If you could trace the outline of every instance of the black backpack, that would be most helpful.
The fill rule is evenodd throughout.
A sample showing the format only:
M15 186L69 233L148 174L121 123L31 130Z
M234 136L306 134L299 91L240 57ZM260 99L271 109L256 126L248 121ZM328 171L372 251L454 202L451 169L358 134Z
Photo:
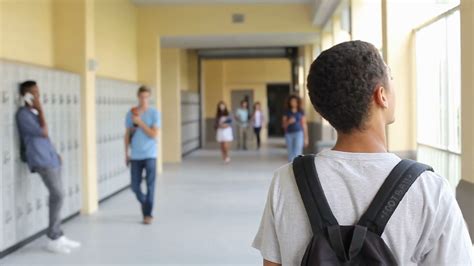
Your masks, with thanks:
M356 225L340 227L329 206L320 182L315 166L314 155L298 156L293 162L293 169L297 185L303 201L313 232L313 236L307 248L301 263L302 266L329 265L397 265L397 261L390 250L381 237L387 223L407 191L420 174L426 171L433 171L432 167L409 160L402 160L391 172L383 184L365 213Z

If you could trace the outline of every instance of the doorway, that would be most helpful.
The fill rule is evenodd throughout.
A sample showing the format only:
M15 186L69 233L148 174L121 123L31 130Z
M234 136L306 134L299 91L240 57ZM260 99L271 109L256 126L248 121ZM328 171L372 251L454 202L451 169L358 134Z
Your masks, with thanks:
M268 111L269 116L268 121L268 135L271 137L284 137L284 132L282 124L282 118L284 113L286 109L286 101L290 94L290 84L268 84L267 87Z
M242 100L246 100L248 102L248 106L249 114L251 114L251 106L253 106L254 101L253 96L254 98L253 92L254 94L253 90L249 89L238 89L236 90L232 90L231 95L231 106L232 112L236 113L235 112L240 106L240 104Z

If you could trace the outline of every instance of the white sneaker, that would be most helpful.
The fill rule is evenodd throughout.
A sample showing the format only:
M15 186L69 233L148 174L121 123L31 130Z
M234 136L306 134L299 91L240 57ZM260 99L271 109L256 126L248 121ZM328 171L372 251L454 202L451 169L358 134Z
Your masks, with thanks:
M71 249L63 243L64 242L59 239L55 239L57 240L49 240L46 246L46 250L47 250L53 253L62 254L69 254L71 251Z
M226 157L228 158L225 158L224 162L226 163L230 163L231 161L230 157Z
M63 236L59 238L59 241L61 241L63 245L64 245L69 248L77 248L81 247L81 243L79 242L68 239L66 236Z

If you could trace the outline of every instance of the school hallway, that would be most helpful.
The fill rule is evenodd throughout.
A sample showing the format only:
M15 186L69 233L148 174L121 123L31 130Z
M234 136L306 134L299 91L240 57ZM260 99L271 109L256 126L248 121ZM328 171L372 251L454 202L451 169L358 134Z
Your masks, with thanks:
M286 153L282 141L271 140L271 145L259 151L252 150L232 152L232 162L227 165L220 161L218 150L199 150L184 159L182 164L166 164L164 174L158 176L154 224L147 226L141 224L139 208L132 192L128 189L105 201L100 206L100 211L90 216L78 216L65 223L64 228L67 235L82 242L82 247L68 255L56 255L44 251L43 246L46 240L44 236L3 259L0 265L183 265L261 265L260 253L251 247L251 243L258 228L273 170L285 163Z

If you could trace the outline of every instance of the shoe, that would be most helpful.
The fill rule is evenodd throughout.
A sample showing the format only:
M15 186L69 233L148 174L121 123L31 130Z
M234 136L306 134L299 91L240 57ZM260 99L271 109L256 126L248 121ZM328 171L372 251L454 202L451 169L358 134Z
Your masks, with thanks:
M230 157L226 157L228 158L225 158L224 162L226 163L230 163L231 161Z
M58 239L61 241L62 241L62 243L67 247L75 249L73 248L79 248L81 247L81 243L79 242L68 239L66 236L63 236Z
M64 242L59 239L53 240L50 239L46 246L46 250L50 251L50 252L58 254L67 254L71 253L71 249L67 246L64 243Z
M145 225L149 225L152 224L153 220L153 217L149 216L145 216L143 222Z

